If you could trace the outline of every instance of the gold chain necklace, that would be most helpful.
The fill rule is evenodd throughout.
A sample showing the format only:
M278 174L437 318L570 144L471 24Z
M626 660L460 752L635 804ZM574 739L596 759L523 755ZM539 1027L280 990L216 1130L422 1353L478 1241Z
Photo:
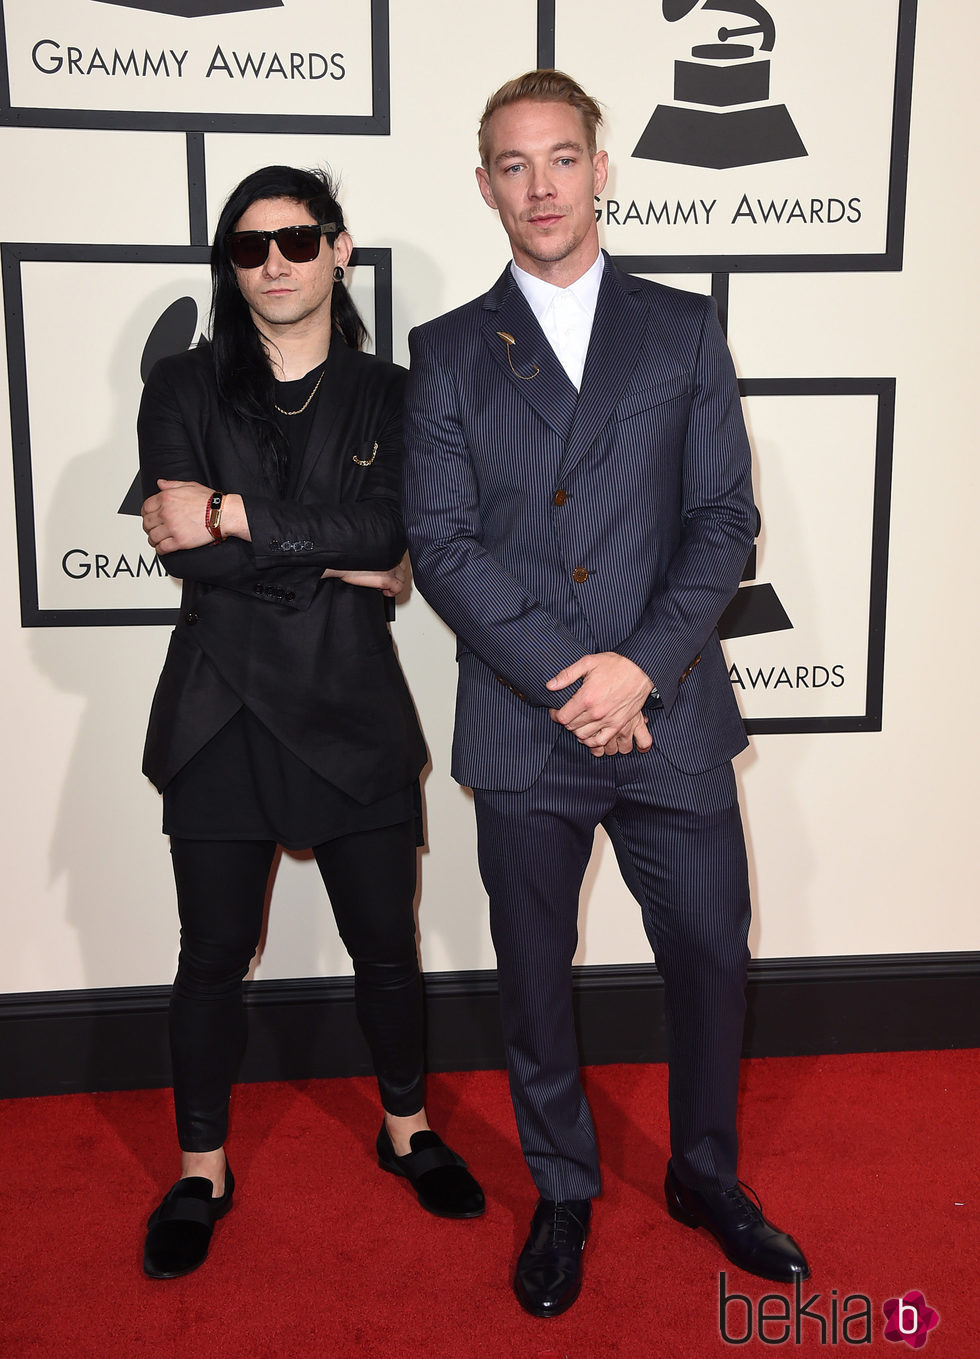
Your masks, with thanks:
M307 409L320 386L324 376L325 366L321 371L316 383L306 400L301 407L296 410L285 410L274 403L274 409L279 413L285 416L294 416L302 413Z

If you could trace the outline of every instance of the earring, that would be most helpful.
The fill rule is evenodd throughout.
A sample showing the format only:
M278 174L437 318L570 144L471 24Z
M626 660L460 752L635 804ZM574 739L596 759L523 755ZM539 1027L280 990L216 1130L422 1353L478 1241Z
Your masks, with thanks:
M333 273L333 277L336 282L340 282L344 279L345 271L342 266L338 265L334 267Z

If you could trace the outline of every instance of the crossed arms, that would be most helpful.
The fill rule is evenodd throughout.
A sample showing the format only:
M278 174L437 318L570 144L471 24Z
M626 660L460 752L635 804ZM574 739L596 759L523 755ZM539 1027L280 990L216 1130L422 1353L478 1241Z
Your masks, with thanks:
M169 574L250 594L258 582L281 584L286 592L264 596L297 609L307 608L321 579L333 577L395 593L403 587L404 567L389 565L404 556L404 537L399 509L399 468L401 452L401 385L386 393L378 440L378 454L354 501L306 503L225 490L220 525L226 540L215 544L205 524L205 509L214 489L215 466L202 437L209 412L198 387L187 381L186 370L173 382L164 363L151 374L143 394L138 425L144 500L141 514L150 545L165 559ZM251 444L236 465L259 455ZM300 540L309 551L288 550Z

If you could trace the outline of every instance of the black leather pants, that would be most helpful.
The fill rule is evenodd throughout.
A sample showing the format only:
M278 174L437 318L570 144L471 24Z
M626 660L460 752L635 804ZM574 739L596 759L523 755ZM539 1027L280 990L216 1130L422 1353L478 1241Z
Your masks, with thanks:
M180 956L170 1004L170 1030L177 1132L182 1151L209 1151L221 1146L226 1138L230 1090L244 1046L246 1028L241 986L260 937L268 878L276 846L272 841L199 841L172 837L171 848L181 925ZM413 904L416 879L416 838L414 822L344 836L314 847L314 854L330 899L339 931L354 964L356 1012L372 1053L384 1110L400 1117L416 1113L424 1104L422 987L417 958Z

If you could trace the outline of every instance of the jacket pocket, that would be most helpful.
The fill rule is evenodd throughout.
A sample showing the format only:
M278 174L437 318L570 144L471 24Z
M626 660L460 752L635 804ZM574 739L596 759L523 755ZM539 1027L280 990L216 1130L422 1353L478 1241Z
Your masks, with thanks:
M614 409L611 417L614 422L624 422L661 405L690 395L690 384L687 376L679 375L660 384L626 394Z

